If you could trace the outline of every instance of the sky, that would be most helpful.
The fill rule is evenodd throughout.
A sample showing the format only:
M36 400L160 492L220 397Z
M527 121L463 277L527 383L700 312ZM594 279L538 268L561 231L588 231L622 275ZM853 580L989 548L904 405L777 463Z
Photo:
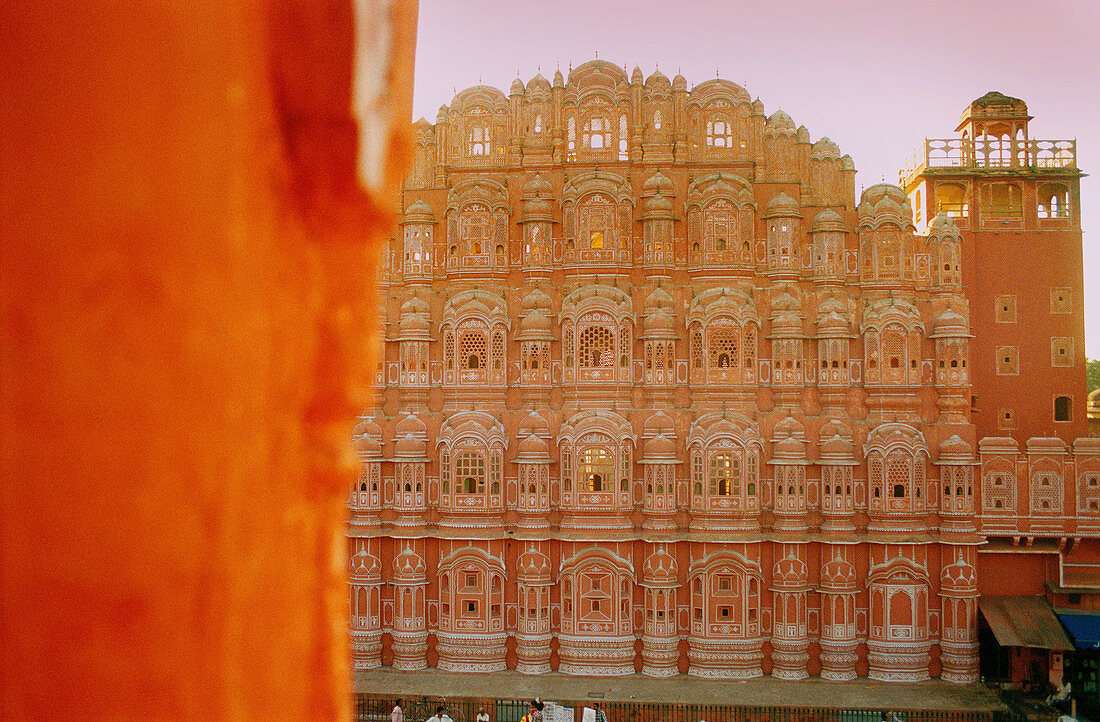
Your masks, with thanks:
M952 137L961 112L974 99L993 89L1024 100L1033 118L1029 130L1031 139L1078 139L1078 166L1092 175L1081 180L1085 278L1086 354L1100 358L1100 234L1090 232L1100 221L1100 0L1021 2L1017 0L922 0L913 3L894 0L679 0L573 0L492 2L487 0L420 0L413 116L434 122L440 105L449 104L456 91L481 82L507 91L517 74L526 82L540 70L549 79L559 65L563 73L595 56L632 69L637 64L647 77L656 67L670 77L681 71L690 87L716 76L737 82L762 101L766 115L782 108L816 140L827 135L855 160L857 190L884 181L897 183L897 171L926 138Z

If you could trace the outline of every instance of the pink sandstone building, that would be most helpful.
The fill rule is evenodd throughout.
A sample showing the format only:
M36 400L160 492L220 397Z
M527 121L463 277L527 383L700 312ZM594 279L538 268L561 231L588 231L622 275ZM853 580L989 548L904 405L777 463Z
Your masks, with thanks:
M1024 103L992 92L969 105L955 139L928 141L900 186L879 183L856 195L854 162L827 138L815 139L780 109L769 113L738 84L716 78L697 85L597 60L502 91L481 85L459 92L435 120L415 123L417 146L403 196L400 228L382 265L377 405L356 429L363 476L349 492L350 614L355 666L540 674L806 678L973 682L979 678L980 599L1091 607L1088 591L1100 587L1100 439L1086 439L1078 170L1073 142L1030 140Z

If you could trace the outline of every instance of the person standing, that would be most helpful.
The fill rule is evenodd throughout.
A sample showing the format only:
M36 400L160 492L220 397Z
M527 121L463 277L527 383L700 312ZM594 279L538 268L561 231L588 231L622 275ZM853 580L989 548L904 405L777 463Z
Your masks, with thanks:
M476 722L489 722L489 716L485 710L484 706L479 706L477 715L476 716Z
M452 718L446 714L444 707L437 707L436 714L429 718L428 718L427 722L453 722Z
M394 707L390 715L390 722L404 722L403 705L403 699L397 699Z
M607 716L600 703L596 702L594 705L596 714L595 715L595 722L608 722Z

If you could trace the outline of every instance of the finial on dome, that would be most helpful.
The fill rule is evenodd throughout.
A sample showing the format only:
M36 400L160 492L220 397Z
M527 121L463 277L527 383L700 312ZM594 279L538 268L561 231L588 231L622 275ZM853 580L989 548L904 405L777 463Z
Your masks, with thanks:
M597 59L599 58L598 51L599 50L595 50L595 58Z

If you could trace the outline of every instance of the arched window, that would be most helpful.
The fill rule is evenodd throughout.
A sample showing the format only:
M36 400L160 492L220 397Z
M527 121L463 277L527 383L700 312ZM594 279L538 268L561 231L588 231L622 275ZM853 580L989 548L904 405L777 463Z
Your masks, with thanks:
M485 156L491 154L491 147L490 128L486 125L475 125L470 127L468 137L468 153L472 156Z
M466 207L459 217L459 248L452 247L452 253L457 251L466 256L477 256L485 253L489 243L492 224L492 217L488 208L484 205L475 203Z
M605 326L588 326L581 333L578 346L579 366L583 368L602 368L615 367L615 345L614 330Z
M594 194L582 201L577 211L577 237L582 248L599 249L617 248L617 229L618 209L612 199L602 194Z
M733 146L732 135L732 123L724 116L715 116L707 121L706 144L708 147L719 148L729 148Z
M740 460L727 453L719 453L712 456L710 462L710 492L712 496L731 496L740 494Z
M594 116L589 119L582 130L582 146L595 150L601 150L611 147L611 122L606 117L600 116Z
M729 249L729 239L738 237L738 209L728 201L722 200L716 200L708 205L703 211L703 245L706 252L723 253ZM725 260L723 256L705 259L713 261Z
M486 469L484 456L478 453L467 451L456 456L455 461L456 492L460 494L483 494L485 490Z
M583 491L597 492L612 490L613 459L609 451L602 447L588 447L582 451L580 458L580 466L579 471Z
M653 130L660 130L662 127L662 116L661 111L659 108L654 111L653 122Z

